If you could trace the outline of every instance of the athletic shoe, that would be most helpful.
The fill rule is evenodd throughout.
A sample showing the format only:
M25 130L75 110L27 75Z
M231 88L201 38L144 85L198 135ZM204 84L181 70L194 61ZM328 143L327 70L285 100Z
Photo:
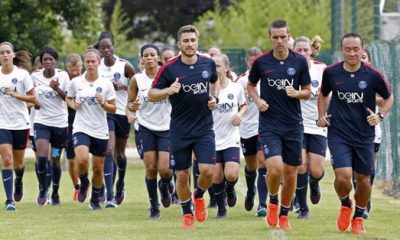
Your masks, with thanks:
M278 207L280 207L276 204L271 204L271 202L268 206L267 215L265 218L266 223L272 228L277 226L278 224Z
M14 197L14 201L16 202L20 202L21 198L22 200L23 194L23 184L22 179L18 178L16 178L14 184L15 189L13 197Z
M345 231L349 228L351 220L352 208L353 207L349 207L341 206L340 212L339 216L337 220L337 226L340 231Z
M88 194L89 183L86 188L82 185L84 184L81 184L80 187L77 198L78 202L83 203L85 201Z
M47 191L39 191L39 194L37 200L37 205L39 206L43 206L48 204L49 202L48 198Z
M305 211L300 211L297 217L297 219L303 220L307 220L309 217L309 210L303 210Z
M279 228L284 231L287 231L291 229L288 219L288 216L285 216L283 215L279 217Z
M351 233L356 234L366 234L366 231L363 224L363 218L361 217L355 217L351 222Z
M215 197L214 198L210 198L210 199L209 203L208 208L217 208L217 201Z
M73 191L73 202L77 202L78 201L78 197L79 191L80 190L76 189Z
M235 206L237 201L237 197L235 189L233 187L227 191L227 203L229 207L233 207Z
M247 193L245 199L245 208L247 211L251 211L253 209L254 205L255 192L247 191Z
M56 194L53 193L51 196L51 204L52 206L56 206L61 204L59 195L58 193Z
M185 214L184 216L183 214L182 227L185 230L193 230L195 229L194 220L194 216L191 214Z
M6 200L4 210L7 211L16 211L16 209L15 204L13 200Z
M193 191L192 196L192 197L194 204L194 213L196 218L199 222L203 222L207 219L208 213L207 209L205 205L205 201L203 196L203 198L194 198L195 195Z
M168 185L164 184L163 183L160 179L158 182L158 186L160 191L161 198L161 202L164 208L168 208L170 205L172 201L172 199L171 195L169 191Z
M121 184L120 180L118 180L116 186L116 191L115 200L118 206L119 205L123 202L123 201L125 197L124 183L122 182Z
M265 217L267 215L267 211L266 206L260 205L259 205L257 209L256 216L259 217Z
M160 210L158 208L154 208L152 206L149 210L149 218L153 220L157 220L160 219Z
M220 219L222 219L220 220L227 218L227 212L226 208L219 208L217 212L217 217L215 218Z
M106 207L104 208L117 208L118 206L115 200L113 199L109 200L106 201L104 206Z
M291 211L295 212L293 213L298 213L299 215L301 208L300 210L300 206L299 201L298 203L296 196L292 202L290 210Z
M318 204L321 198L321 194L319 185L317 182L316 184L310 185L310 199L313 204Z
M92 198L89 203L89 209L94 211L99 210L101 210L101 208L100 204L98 200L97 201L93 201Z

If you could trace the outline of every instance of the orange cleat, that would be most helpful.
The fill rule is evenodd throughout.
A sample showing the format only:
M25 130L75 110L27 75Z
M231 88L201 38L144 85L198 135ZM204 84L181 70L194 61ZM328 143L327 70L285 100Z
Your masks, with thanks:
M353 207L349 207L341 206L340 212L339 216L337 220L337 226L340 231L345 231L349 228L351 220L352 208Z
M276 204L271 204L271 202L268 206L267 215L265 219L266 223L271 227L276 227L278 224L278 205Z
M351 233L354 234L366 234L366 231L363 224L363 218L361 217L357 217L351 221Z
M182 227L185 230L193 230L195 229L194 220L194 216L191 214L185 214L184 216L183 214Z
M288 216L285 216L283 215L279 217L279 228L284 231L287 231L291 229L288 218Z
M205 202L204 198L194 198L194 194L193 196L194 202L194 213L196 218L199 222L203 222L207 219L208 213L205 203Z
M75 189L73 193L73 202L77 202L78 200L78 196L79 190Z

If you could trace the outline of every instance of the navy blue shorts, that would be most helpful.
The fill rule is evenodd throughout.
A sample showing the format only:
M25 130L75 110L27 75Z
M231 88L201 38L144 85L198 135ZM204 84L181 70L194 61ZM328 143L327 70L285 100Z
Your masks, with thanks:
M39 140L40 139L44 139L48 140L52 147L52 148L61 149L65 147L67 136L67 128L50 127L39 123L34 123L34 137L35 141Z
M275 156L281 156L284 163L293 166L300 166L302 162L301 158L303 137L303 129L296 130L289 130L278 133L271 131L266 132L260 135L260 144L262 144L262 148L264 155L265 159Z
M216 151L216 163L219 163L224 164L228 162L235 162L240 164L240 148L236 147L230 147L232 148L223 149L225 150Z
M244 156L251 156L256 154L257 152L257 151L261 150L260 147L258 136L259 135L256 135L247 139L241 138L241 145L242 151Z
M73 160L75 157L74 146L73 142L73 138L72 134L73 128L72 126L69 126L67 130L67 138L65 150L66 150L66 156L68 160Z
M139 155L142 160L144 157L143 147L142 140L140 138L140 132L138 130L134 130L135 138L135 144Z
M365 175L372 175L375 171L375 166L373 157L374 147L374 143L372 142L361 147L355 147L340 140L342 139L328 138L328 144L331 154L331 162L334 169L347 167L351 167L357 173Z
M324 157L326 156L327 142L327 141L326 137L320 135L312 134L304 134L303 141L303 149L307 150L305 151L307 152L314 153L320 155Z
M108 140L95 138L81 132L78 132L73 134L73 139L74 147L76 148L77 146L84 145L89 147L89 152L95 156L104 157L106 154L108 142Z
M28 142L29 134L29 129L21 130L16 130L0 129L0 144L8 144L12 145L14 150L21 150L25 149Z
M139 130L140 138L142 142L142 148L143 152L154 151L160 151L169 152L169 130L163 131L153 131L141 125L139 125Z
M213 131L198 137L190 138L170 137L170 169L183 170L190 168L192 164L192 151L193 151L199 164L215 164L216 159L215 152L215 135Z
M130 128L130 124L128 121L128 120L127 116L123 115L113 114L108 113L107 116L107 121L110 133L112 131L116 132L115 133L115 136L118 138L127 139L129 136Z
M29 140L31 148L34 152L38 151L36 149L35 141L34 140L34 136L29 136Z

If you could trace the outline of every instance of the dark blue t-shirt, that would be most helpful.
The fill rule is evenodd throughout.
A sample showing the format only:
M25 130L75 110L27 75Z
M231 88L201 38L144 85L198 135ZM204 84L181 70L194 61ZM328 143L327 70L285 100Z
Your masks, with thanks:
M327 67L323 74L321 92L324 96L328 96L332 91L332 95L328 110L328 114L332 115L330 122L331 126L328 129L328 138L332 137L340 139L353 146L365 146L366 143L372 143L375 135L374 127L369 125L367 121L368 112L367 107L375 113L376 101L376 92L386 100L391 94L391 90L385 79L384 75L379 71L373 68L371 65L362 63L360 69L355 72L347 72L343 67L343 61Z
M268 110L264 112L260 112L259 119L259 133L261 134L266 131L294 130L303 128L300 101L294 98L288 97L285 90L285 86L293 85L294 89L299 90L301 86L309 85L311 81L307 61L303 56L290 50L288 57L284 60L277 60L271 51L265 53L256 59L250 71L249 78L249 82L255 85L260 81L260 97L266 101L269 106Z
M187 138L201 136L212 131L213 123L211 110L207 106L210 94L210 83L216 82L218 78L217 75L215 62L210 58L201 55L197 55L197 62L192 65L187 65L181 61L181 56L176 57L165 64L159 71L153 83L153 88L162 89L169 87L178 77L181 88L179 93L169 96L172 108L171 114L170 135L176 137L183 137Z

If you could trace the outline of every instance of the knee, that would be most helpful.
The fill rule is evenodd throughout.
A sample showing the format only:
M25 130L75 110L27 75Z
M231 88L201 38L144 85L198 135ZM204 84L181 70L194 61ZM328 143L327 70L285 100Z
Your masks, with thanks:
M200 171L200 175L205 177L208 178L212 178L214 174L214 168L215 166L210 164L205 167L202 167Z
M13 166L13 160L11 155L7 155L2 157L3 158L3 162L2 167L6 169L12 168Z
M108 146L107 149L106 153L106 157L114 157L115 150L114 146Z
M155 167L152 168L150 167L146 169L146 177L147 177L151 179L157 178L157 171Z
M284 171L280 168L268 168L267 173L267 175L268 177L279 178L282 176L283 172Z
M230 182L233 182L237 180L238 178L238 174L232 173L234 172L230 172L225 175L225 179Z
M98 176L103 174L103 166L100 164L95 164L97 165L93 165L93 174L94 176Z
M184 183L188 182L190 177L189 173L185 171L178 171L176 172L177 180L178 181Z

